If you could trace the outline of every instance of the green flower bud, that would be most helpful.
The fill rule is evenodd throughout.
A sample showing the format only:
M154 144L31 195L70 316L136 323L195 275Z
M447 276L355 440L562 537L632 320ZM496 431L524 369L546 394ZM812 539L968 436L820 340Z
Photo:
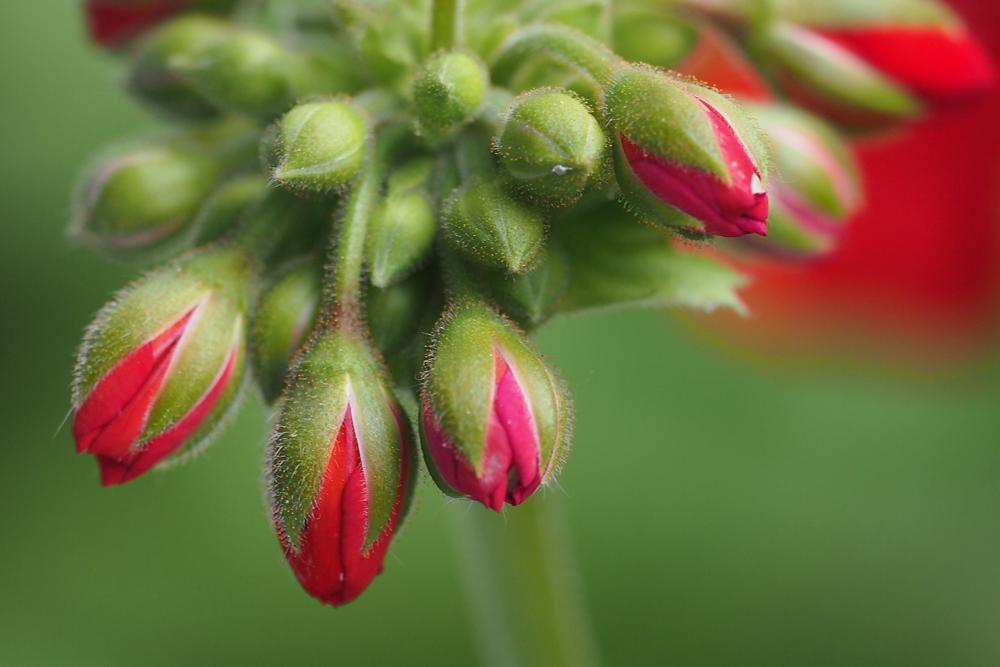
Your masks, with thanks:
M403 277L428 255L432 248L436 232L436 212L427 186L434 164L433 158L418 158L405 165L390 177L387 196L378 206L370 223L367 247L367 258L371 282L378 287L385 287Z
M167 257L184 249L193 241L193 217L205 199L210 195L220 171L220 164L203 153L160 141L127 145L100 156L84 173L74 197L74 212L70 230L71 236L104 256L121 261L153 261Z
M556 310L566 291L569 281L569 268L564 254L558 245L550 242L539 253L535 263L535 267L531 272L519 275L500 272L491 272L487 279L489 290L503 312L527 329L537 328L548 320Z
M542 214L521 201L504 187L503 183L494 179L477 184L461 193L450 206L446 214L446 232L452 243L470 260L490 268L506 270L513 273L523 273L531 269L533 260L544 242L545 234L545 220Z
M441 52L431 56L414 76L412 90L418 132L433 142L443 141L454 135L463 125L467 124L482 105L488 84L488 76L486 68L476 56L458 52Z
M166 24L147 37L140 45L133 61L127 82L128 91L150 109L169 118L200 120L218 115L217 109L194 87L168 65L172 59L199 52L225 37L231 31L231 25L222 19L199 15L188 15L176 19Z
M698 30L688 23L677 20L674 16L654 5L650 7L635 8L630 11L615 11L613 29L616 54L631 62L639 62L661 67L673 67L690 53L698 41Z
M285 376L292 360L312 330L318 317L322 294L323 271L314 261L303 261L287 267L262 293L250 330L250 346L252 367L257 384L265 401L270 404L275 402L280 396L285 383Z
M202 245L216 241L224 236L250 207L261 197L267 186L267 179L259 174L245 174L233 178L220 185L200 209L194 219L193 225L197 234L195 245Z
M372 341L385 357L390 357L409 341L411 335L415 330L428 298L428 277L426 271L422 271L385 288L373 286L367 291L367 322Z
M271 142L262 146L262 163L270 168L271 177L286 188L324 193L344 188L353 182L368 159L370 128L367 118L346 101L326 100L300 104L285 114L263 139Z
M168 66L218 108L230 112L264 118L270 118L290 106L295 96L290 84L290 70L294 65L294 60L278 41L265 34L247 30L233 30L224 37L195 52L176 56L169 60Z
M515 100L504 114L495 149L503 162L511 184L530 199L551 206L564 206L579 199L585 187L595 174L610 176L610 145L600 125L581 101L569 93L544 89L531 92Z

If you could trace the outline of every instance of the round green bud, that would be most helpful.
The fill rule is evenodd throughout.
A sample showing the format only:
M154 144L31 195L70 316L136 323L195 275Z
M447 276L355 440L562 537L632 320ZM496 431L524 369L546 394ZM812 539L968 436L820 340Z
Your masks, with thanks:
M469 260L490 268L503 269L512 273L522 273L531 270L533 261L545 238L545 219L542 213L523 202L507 190L501 181L489 180L478 184L462 192L450 206L446 214L446 227L448 238Z
M116 260L149 262L163 259L186 248L193 239L192 217L211 193L219 174L219 164L206 154L160 143L149 143L116 150L99 158L85 171L74 198L74 212L70 230L71 236L103 255Z
M215 106L225 111L269 119L289 106L294 98L289 79L289 69L293 64L291 57L278 41L266 35L252 31L234 31L197 52L174 56L168 62L169 67Z
M290 265L264 290L252 321L250 336L251 360L255 379L265 401L270 404L279 398L285 383L285 377L292 360L310 333L317 319L322 295L322 270L315 262L307 261Z
M298 105L283 116L265 137L271 143L263 146L262 163L269 168L272 178L286 188L324 193L343 188L354 181L368 159L370 127L366 117L347 102L335 100L326 100Z
M167 64L174 58L182 58L206 49L212 44L224 38L231 29L231 25L222 19L201 15L186 15L169 22L148 36L140 45L133 60L126 84L129 92L141 103L153 111L170 118L186 120L201 120L217 116L218 110L193 86Z
M418 132L433 142L446 140L464 125L470 122L483 103L488 84L487 70L481 61L473 55L459 52L440 52L431 56L421 67L412 80L412 90Z
M564 206L579 199L588 183L596 175L601 178L612 173L605 167L611 154L609 142L599 123L584 104L571 93L543 89L531 92L515 100L503 115L501 129L495 143L495 149L504 164L510 183L531 200L550 206Z

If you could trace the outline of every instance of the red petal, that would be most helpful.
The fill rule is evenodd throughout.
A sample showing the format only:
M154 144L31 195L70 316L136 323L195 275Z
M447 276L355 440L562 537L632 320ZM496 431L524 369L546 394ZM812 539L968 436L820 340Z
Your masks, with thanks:
M183 11L189 6L191 0L150 0L127 3L120 0L87 0L85 9L90 35L97 43L106 48L115 48L170 17Z
M500 353L495 352L499 364L503 363L503 369L497 372L498 381L494 399L491 426L494 421L504 430L506 442L511 454L506 483L506 501L513 505L518 505L535 491L541 483L541 454L539 438L535 422L527 399L514 373L506 363ZM511 471L516 471L516 475L511 475Z
M711 86L748 101L768 102L774 100L774 96L766 81L758 71L745 57L740 49L731 38L721 31L711 26L704 26L701 31L694 49L674 69L683 74L693 77Z

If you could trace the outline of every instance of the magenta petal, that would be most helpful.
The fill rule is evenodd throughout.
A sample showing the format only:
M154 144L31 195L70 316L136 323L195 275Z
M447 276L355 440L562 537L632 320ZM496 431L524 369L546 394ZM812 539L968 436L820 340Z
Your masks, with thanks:
M512 370L508 366L497 386L494 402L494 412L505 430L512 454L513 467L517 474L515 485L507 484L507 501L516 506L534 492L541 482L539 471L540 465L540 447L536 427L526 398ZM514 481L513 477L508 475L509 481Z

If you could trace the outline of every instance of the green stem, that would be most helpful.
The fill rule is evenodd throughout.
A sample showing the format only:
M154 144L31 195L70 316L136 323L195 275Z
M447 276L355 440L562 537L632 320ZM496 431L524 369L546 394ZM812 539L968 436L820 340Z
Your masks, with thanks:
M444 50L453 50L460 42L460 23L464 7L464 0L434 0L432 12L431 39L431 51Z
M596 667L600 662L583 599L561 498L551 495L547 498L534 497L508 512L506 520L478 506L468 508L456 503L452 510L455 546L483 663L488 667L527 665L551 667Z
M599 92L607 83L624 62L602 43L578 31L555 25L535 24L521 28L510 35L501 46L491 68L491 79L500 84L506 83L526 59L539 56L548 57L571 68L583 77Z
M294 220L294 212L298 203L295 196L273 186L267 189L250 211L245 220L232 238L232 245L250 257L255 264L261 264L285 237Z

